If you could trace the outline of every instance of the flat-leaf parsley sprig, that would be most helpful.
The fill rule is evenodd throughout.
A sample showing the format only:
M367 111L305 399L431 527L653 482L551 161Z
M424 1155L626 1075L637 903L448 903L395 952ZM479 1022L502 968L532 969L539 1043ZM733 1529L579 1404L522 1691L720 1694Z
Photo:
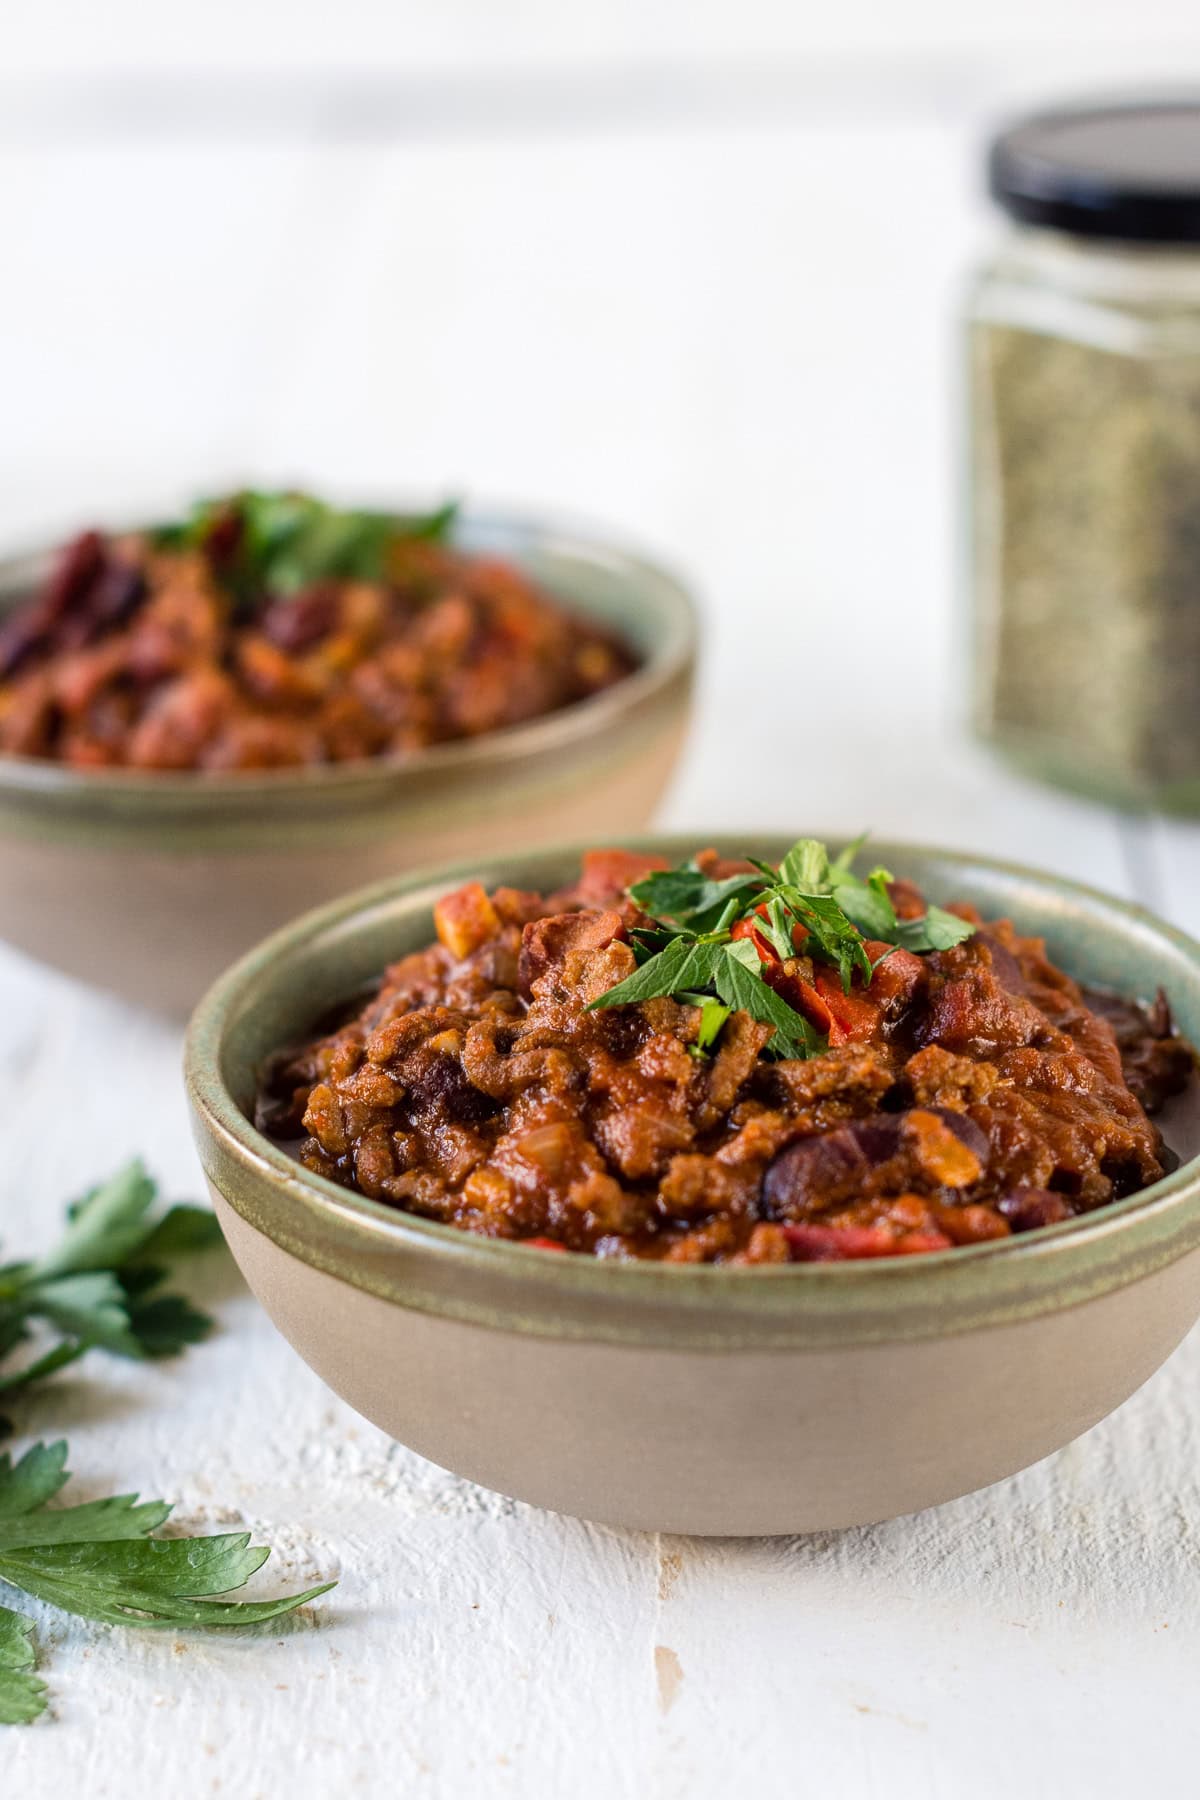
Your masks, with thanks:
M0 1582L79 1617L112 1625L188 1628L245 1626L268 1621L312 1601L336 1584L329 1582L274 1600L243 1602L218 1598L242 1587L270 1556L268 1547L251 1545L249 1532L164 1538L151 1535L165 1522L172 1508L162 1501L139 1502L131 1493L60 1508L49 1505L67 1481L66 1443L35 1444L17 1461L0 1454ZM25 1616L0 1604L0 1724L30 1723L46 1708L45 1685L33 1672L32 1624Z
M189 1627L254 1625L290 1611L326 1592L333 1582L273 1600L242 1602L219 1598L241 1588L270 1555L244 1531L201 1537L155 1537L172 1509L167 1503L123 1494L69 1506L52 1505L67 1480L65 1443L35 1444L18 1460L0 1453L0 1589L11 1588L81 1617L111 1625ZM32 1388L94 1347L137 1359L171 1355L204 1336L213 1322L180 1296L159 1291L179 1257L222 1242L213 1213L189 1204L159 1210L157 1186L135 1160L68 1208L67 1226L57 1245L39 1259L0 1266L0 1397ZM29 1723L46 1710L46 1686L34 1671L33 1621L0 1603L0 1724Z
M596 1010L668 996L701 1008L700 1030L694 1048L704 1053L713 1045L730 1011L743 1011L773 1030L766 1050L776 1058L809 1058L827 1049L826 1039L766 978L759 939L780 968L791 963L801 945L803 956L834 966L847 995L856 976L868 987L879 964L898 947L919 954L951 947L973 933L973 925L932 904L916 919L899 919L888 889L895 877L880 865L860 879L851 866L864 840L859 839L834 859L817 839L800 839L775 868L756 861L750 871L715 879L691 861L670 870L653 872L629 888L629 896L652 922L631 932L639 965L635 972L589 1004ZM873 962L867 941L888 946Z
M207 1208L181 1204L157 1212L158 1189L136 1159L94 1188L68 1209L67 1227L57 1245L38 1260L0 1265L0 1400L37 1384L96 1348L137 1359L171 1356L208 1334L212 1321L180 1295L159 1292L171 1266L180 1258L222 1242L215 1216ZM55 1337L44 1349L22 1353L36 1329ZM9 1424L0 1414L0 1436Z

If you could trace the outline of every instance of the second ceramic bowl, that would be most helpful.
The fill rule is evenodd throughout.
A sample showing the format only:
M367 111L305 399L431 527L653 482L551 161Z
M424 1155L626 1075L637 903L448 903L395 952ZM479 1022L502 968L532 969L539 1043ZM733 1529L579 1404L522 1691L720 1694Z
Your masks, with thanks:
M697 624L691 596L676 578L607 537L539 521L466 512L454 535L462 548L507 556L568 607L622 631L643 659L633 675L590 700L514 728L432 748L404 758L230 776L82 770L31 759L0 756L0 936L41 961L143 1004L183 1014L218 973L259 938L299 912L365 882L451 856L492 853L510 837L514 819L529 842L547 842L585 827L601 837L636 830L650 821L678 757L687 723L696 660ZM0 564L0 611L29 592L46 564L45 555Z
M1200 1164L1191 1161L1144 1193L1056 1228L948 1252L856 1263L730 1268L602 1261L487 1239L399 1212L311 1175L251 1125L257 1066L376 976L386 962L431 940L433 902L469 871L459 869L388 884L312 914L245 957L203 1000L188 1035L187 1076L198 1148L222 1225L251 1288L301 1355L351 1406L435 1462L510 1495L591 1519L680 1533L789 1533L870 1522L947 1500L1024 1468L1093 1426L1151 1375L1200 1314ZM1052 957L1085 981L1144 997L1166 988L1185 1034L1200 1039L1200 946L1136 908L1046 874L963 855L877 843L872 853L939 900L964 899L1046 937ZM485 882L547 891L574 875L577 851L477 861L469 870ZM779 859L791 839L717 837L720 853ZM1200 1149L1193 1106L1166 1121L1170 1142L1187 1159ZM641 842L675 860L698 847L695 837Z

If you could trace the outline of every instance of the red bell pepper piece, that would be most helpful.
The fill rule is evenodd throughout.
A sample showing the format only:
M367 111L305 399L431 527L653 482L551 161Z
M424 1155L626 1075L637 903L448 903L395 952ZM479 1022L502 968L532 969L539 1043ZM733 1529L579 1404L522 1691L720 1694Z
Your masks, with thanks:
M752 941L762 964L762 977L817 1030L826 1035L832 1047L869 1039L877 1033L882 1009L899 994L908 999L924 975L921 960L912 953L881 942L863 940L873 964L886 957L866 989L858 974L849 994L844 991L839 974L829 966L817 966L811 983L798 975L786 973L773 946L756 927L752 916L739 920L731 929L731 939ZM792 936L798 950L810 934L802 924L795 924ZM765 903L754 910L759 917L768 915Z
M942 1233L934 1231L915 1231L899 1236L884 1224L840 1227L811 1222L782 1226L792 1260L801 1262L851 1260L928 1252L950 1248L951 1240Z
M731 940L748 940L752 941L763 964L779 964L780 960L770 943L754 925L753 920L749 918L743 918L735 923L730 931ZM765 916L765 908L759 908L755 911L761 916Z
M793 1009L800 1012L817 1031L827 1035L836 1029L834 1018L823 997L812 984L798 975L788 973L777 962L774 967L764 968L763 977ZM835 1036L830 1036L831 1043L843 1041Z
M832 1022L829 1031L831 1045L870 1039L877 1031L881 1007L878 1000L855 986L847 994L843 989L840 977L833 968L819 967L814 971L814 983L818 994L829 1014Z
M815 1223L782 1226L788 1243L791 1259L795 1261L830 1261L894 1255L897 1241L895 1234L882 1225L837 1227Z

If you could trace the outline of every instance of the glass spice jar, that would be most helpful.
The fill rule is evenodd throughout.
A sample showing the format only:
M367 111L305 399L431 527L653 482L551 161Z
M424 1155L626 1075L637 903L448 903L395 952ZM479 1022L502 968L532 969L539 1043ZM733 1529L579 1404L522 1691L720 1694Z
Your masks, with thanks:
M969 297L970 572L974 623L974 714L977 731L1029 773L1123 804L1200 813L1200 103L1109 104L1038 116L1002 134L991 147L989 188L1011 220L1006 235L974 278Z

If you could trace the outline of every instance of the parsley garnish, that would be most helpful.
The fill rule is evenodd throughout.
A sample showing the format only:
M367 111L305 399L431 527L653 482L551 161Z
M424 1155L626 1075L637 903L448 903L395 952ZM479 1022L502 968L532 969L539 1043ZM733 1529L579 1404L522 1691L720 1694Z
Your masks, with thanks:
M451 532L459 509L454 501L427 515L415 517L368 510L336 508L310 495L247 490L228 498L199 502L185 519L157 530L154 541L162 548L202 550L210 559L218 576L246 609L268 598L288 597L315 582L328 579L387 580L391 548L401 540L443 541Z
M93 1346L132 1358L166 1357L203 1338L212 1322L181 1296L157 1292L167 1277L167 1265L179 1257L222 1241L215 1218L209 1210L184 1204L156 1213L157 1187L135 1160L69 1208L67 1229L55 1249L36 1261L0 1265L0 1397L26 1389L80 1358ZM12 1356L31 1340L34 1327L56 1333L57 1341L10 1367ZM0 1416L0 1436L9 1423Z
M774 1057L808 1058L828 1048L826 1040L766 977L754 937L764 940L781 975L790 976L799 941L804 956L836 967L845 994L857 975L867 987L881 958L873 962L864 938L920 953L949 948L972 934L974 926L932 904L917 920L899 920L889 893L890 871L877 866L862 880L851 871L861 838L834 860L818 840L800 839L775 868L756 862L753 871L713 880L693 862L650 874L629 889L630 897L654 923L632 929L638 969L589 1005L596 1010L668 996L701 1008L701 1022L692 1050L702 1056L712 1047L730 1011L742 1011L773 1028L767 1051ZM733 932L740 923L752 927L754 936Z
M742 941L726 946L723 961L716 971L715 982L721 997L731 1009L746 1012L759 1021L775 1027L768 1046L773 1055L780 1058L805 1059L819 1053L827 1047L823 1038L802 1014L795 1010L761 978L759 958L752 944Z
M257 1624L306 1604L335 1585L327 1582L297 1594L260 1602L237 1602L218 1598L242 1587L269 1556L269 1548L251 1545L249 1532L166 1538L151 1536L166 1520L172 1508L162 1501L139 1502L131 1493L57 1509L48 1504L68 1480L65 1443L33 1445L17 1463L0 1454L0 1582L87 1620L124 1626L223 1627ZM32 1672L31 1621L0 1605L0 1724L27 1723L46 1708L45 1685Z

